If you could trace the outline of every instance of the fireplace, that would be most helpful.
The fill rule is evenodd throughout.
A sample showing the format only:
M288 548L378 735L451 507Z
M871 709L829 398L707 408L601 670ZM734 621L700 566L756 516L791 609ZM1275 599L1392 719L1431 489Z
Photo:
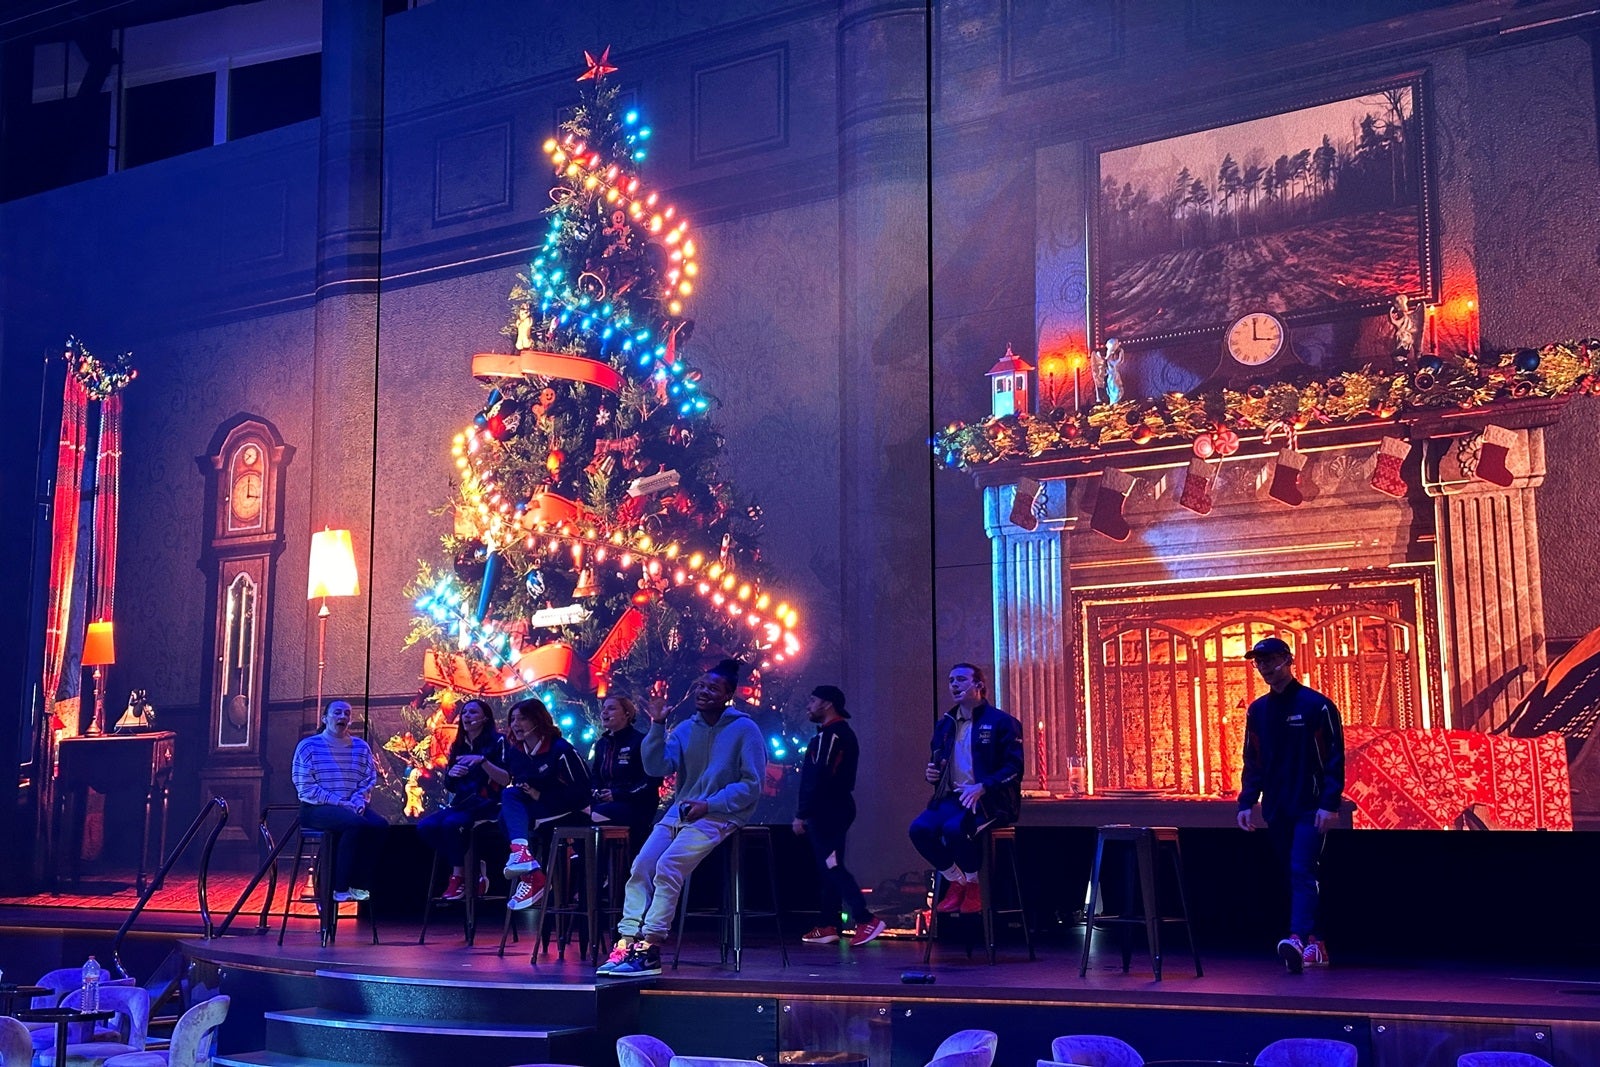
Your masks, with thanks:
M1505 721L1545 667L1535 490L1544 478L1543 426L1556 409L1520 410L1509 487L1474 479L1461 465L1461 442L1475 427L1452 420L1413 429L1414 448L1403 470L1404 496L1374 489L1382 428L1324 428L1302 432L1304 503L1294 508L1268 495L1275 450L1251 443L1217 467L1213 509L1198 515L1178 503L1190 457L1185 447L1143 449L1135 456L1062 457L977 469L991 549L997 700L1031 730L1025 785L1036 798L1091 797L1128 804L1172 800L1171 821L1215 825L1223 804L1237 793L1244 712L1263 687L1243 653L1259 638L1274 634L1291 643L1302 680L1333 698L1348 725L1376 731L1492 731ZM1130 535L1115 541L1090 527L1102 466L1117 465L1136 480L1122 508ZM1038 485L1032 528L1013 523L1016 486L1023 477ZM1083 818L1117 818L1101 804Z
M1174 584L1157 588L1085 589L1074 596L1080 650L1081 735L1068 742L1085 760L1089 793L1102 796L1220 797L1237 795L1244 709L1266 689L1243 653L1261 637L1280 636L1294 648L1301 678L1336 701L1347 723L1396 728L1440 726L1441 678L1438 667L1436 597L1431 568L1413 568Z

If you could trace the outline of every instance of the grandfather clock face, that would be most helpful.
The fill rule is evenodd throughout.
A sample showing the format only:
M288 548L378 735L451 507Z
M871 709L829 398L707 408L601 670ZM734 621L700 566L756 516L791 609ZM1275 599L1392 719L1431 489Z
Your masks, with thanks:
M276 432L265 423L248 419L225 434L203 463L214 483L215 514L209 519L212 532L207 554L214 569L213 635L215 652L210 671L209 752L254 754L260 751L260 727L266 694L267 622L270 616L274 559L283 546L279 520L280 481L287 449L278 442Z

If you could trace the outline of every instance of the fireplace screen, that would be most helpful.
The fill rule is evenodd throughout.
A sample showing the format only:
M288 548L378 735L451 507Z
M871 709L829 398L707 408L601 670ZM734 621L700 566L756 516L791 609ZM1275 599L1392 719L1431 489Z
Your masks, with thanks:
M1300 679L1334 699L1347 724L1402 728L1449 725L1435 719L1442 689L1436 664L1436 626L1431 575L1388 571L1380 575L1321 576L1316 584L1238 584L1081 591L1078 597L1085 704L1077 754L1087 755L1091 791L1100 795L1228 796L1237 792L1245 708L1266 689L1244 653L1262 637L1279 636L1293 647Z

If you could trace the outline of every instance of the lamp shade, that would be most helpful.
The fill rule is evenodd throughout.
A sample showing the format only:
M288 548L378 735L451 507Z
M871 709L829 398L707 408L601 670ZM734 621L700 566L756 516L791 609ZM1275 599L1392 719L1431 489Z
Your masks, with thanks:
M353 596L360 593L350 530L325 529L312 535L308 582L308 600L323 597Z
M115 659L113 622L109 620L89 622L82 652L81 663L85 666L99 666L113 664Z

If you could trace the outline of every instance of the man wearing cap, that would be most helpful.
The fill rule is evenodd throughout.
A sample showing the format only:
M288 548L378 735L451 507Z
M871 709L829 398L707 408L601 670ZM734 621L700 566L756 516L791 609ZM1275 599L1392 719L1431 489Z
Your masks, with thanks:
M701 676L690 689L696 713L669 732L665 726L670 713L663 695L652 695L645 709L651 725L640 747L645 774L655 777L676 776L674 797L635 858L626 887L616 946L596 973L621 977L661 974L660 947L670 931L685 879L711 851L753 817L767 765L762 731L745 712L729 706L737 688L740 662L727 658Z
M976 877L982 854L976 838L985 828L1013 823L1020 810L1023 763L1022 729L1019 720L989 703L982 669L970 663L958 663L949 670L948 685L955 704L935 725L925 777L935 789L926 809L914 820L908 832L917 851L946 879L947 889L935 907L942 913L981 911L981 897Z
M1336 825L1344 783L1344 750L1340 715L1330 699L1302 684L1294 677L1292 649L1282 638L1270 637L1258 641L1247 654L1270 690L1251 704L1247 714L1237 821L1242 830L1254 830L1252 810L1259 799L1268 836L1280 866L1287 874L1290 898L1290 932L1278 945L1278 954L1291 974L1300 974L1305 965L1327 965L1328 957L1324 943L1318 939L1319 866L1325 833Z
M859 763L859 745L848 720L844 692L834 685L817 685L807 705L808 719L818 727L802 762L797 812L792 824L794 832L808 840L814 855L821 887L818 924L801 938L808 944L830 944L838 942L841 910L846 907L856 930L850 941L853 948L866 945L881 935L887 924L872 915L856 880L844 865L845 836L857 813L852 793Z

